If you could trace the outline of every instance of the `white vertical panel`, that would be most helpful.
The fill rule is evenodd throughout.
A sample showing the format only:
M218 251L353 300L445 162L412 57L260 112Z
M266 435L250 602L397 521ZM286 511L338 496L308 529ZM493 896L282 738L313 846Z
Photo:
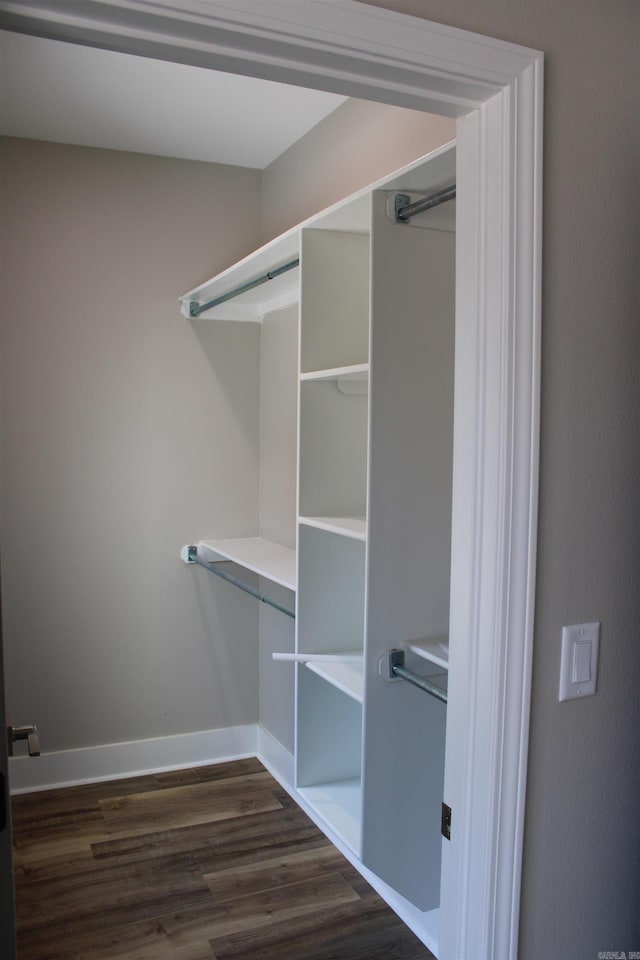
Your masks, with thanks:
M446 707L403 681L386 683L377 676L377 660L389 647L402 646L416 637L444 635L448 632L453 404L455 235L423 228L423 224L397 225L386 216L386 194L374 194L372 240L371 420L369 509L363 861L385 881L424 910L438 905L440 880L440 806L442 799Z
M259 522L260 536L289 547L295 547L297 427L298 311L296 305L265 315L260 331L260 429Z
M294 749L294 664L283 662L273 662L272 652L293 652L295 643L294 632L294 621L266 604L259 602L259 721L262 727L292 754ZM295 597L291 592L271 582L261 581L261 589L279 602L291 608L295 606Z
M296 537L297 402L298 388L298 311L296 305L266 315L260 328L260 427L259 524L261 536L289 547L295 547ZM294 652L294 621L264 604L259 604L259 719L262 726L291 753L294 748L294 673L292 665L273 661L272 652ZM295 598L291 591L265 581L264 591L287 607L294 608Z

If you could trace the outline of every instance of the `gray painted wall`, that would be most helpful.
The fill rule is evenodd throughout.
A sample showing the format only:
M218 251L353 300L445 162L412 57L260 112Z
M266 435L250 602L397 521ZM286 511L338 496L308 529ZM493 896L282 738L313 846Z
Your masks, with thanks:
M6 139L2 144L2 512L2 566L8 707L16 722L38 722L43 752L256 722L258 709L257 612L254 600L178 560L180 547L198 537L255 533L258 521L259 337L256 325L191 323L180 316L176 296L250 250L260 239L260 173L250 170L116 152ZM242 208L230 221L226 214L230 194Z
M455 138L455 120L414 111L360 100L348 100L267 167L263 175L262 226L263 241L270 239L296 223L396 170Z
M526 817L520 953L522 960L583 960L603 951L640 950L640 777L639 496L640 452L638 177L640 118L640 5L635 2L570 2L554 0L374 0L376 5L540 49L546 56L541 477L532 717ZM602 620L598 693L588 700L557 702L561 626L593 620Z

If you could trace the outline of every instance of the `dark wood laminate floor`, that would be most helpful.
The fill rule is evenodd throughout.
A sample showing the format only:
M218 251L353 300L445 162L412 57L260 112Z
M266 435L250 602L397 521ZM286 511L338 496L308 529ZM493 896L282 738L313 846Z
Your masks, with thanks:
M256 759L251 759L136 778L19 796L12 800L18 933L18 960L315 960L426 960L433 957L305 815Z

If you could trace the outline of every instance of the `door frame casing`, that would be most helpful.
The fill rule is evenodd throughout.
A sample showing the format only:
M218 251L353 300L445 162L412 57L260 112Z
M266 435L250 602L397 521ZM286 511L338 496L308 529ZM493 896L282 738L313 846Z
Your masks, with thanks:
M0 955L7 960L16 960L16 926L13 872L11 815L8 775L8 720L5 709L4 667L1 604L0 596L0 719L1 723L0 734L0 802L2 809L0 816Z
M0 0L1 28L301 85L457 117L457 212L456 361L449 693L445 800L453 809L451 841L443 841L440 957L517 957L530 694L537 527L540 335L543 56L540 52L348 0L75 0Z

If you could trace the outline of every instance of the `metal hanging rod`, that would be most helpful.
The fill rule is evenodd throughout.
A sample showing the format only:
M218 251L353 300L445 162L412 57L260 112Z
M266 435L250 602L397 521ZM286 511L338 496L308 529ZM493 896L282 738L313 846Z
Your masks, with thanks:
M282 265L219 296L201 305L196 301L189 301L189 316L195 318L204 312L239 295L276 278L289 271L296 268L299 264L299 257Z
M411 217L448 201L455 199L456 195L456 183L412 203L409 195L400 193L395 195L395 218L396 222L408 222Z
M449 700L446 692L432 683L426 678L404 667L405 658L405 654L404 650L393 649L389 653L389 673L390 677L398 677L403 679L439 700L445 703Z
M266 595L263 594L243 581L222 569L219 562L207 562L199 558L196 545L190 545L186 548L187 554L186 562L199 565L210 572L255 598L279 611L290 618L295 619L295 612Z

